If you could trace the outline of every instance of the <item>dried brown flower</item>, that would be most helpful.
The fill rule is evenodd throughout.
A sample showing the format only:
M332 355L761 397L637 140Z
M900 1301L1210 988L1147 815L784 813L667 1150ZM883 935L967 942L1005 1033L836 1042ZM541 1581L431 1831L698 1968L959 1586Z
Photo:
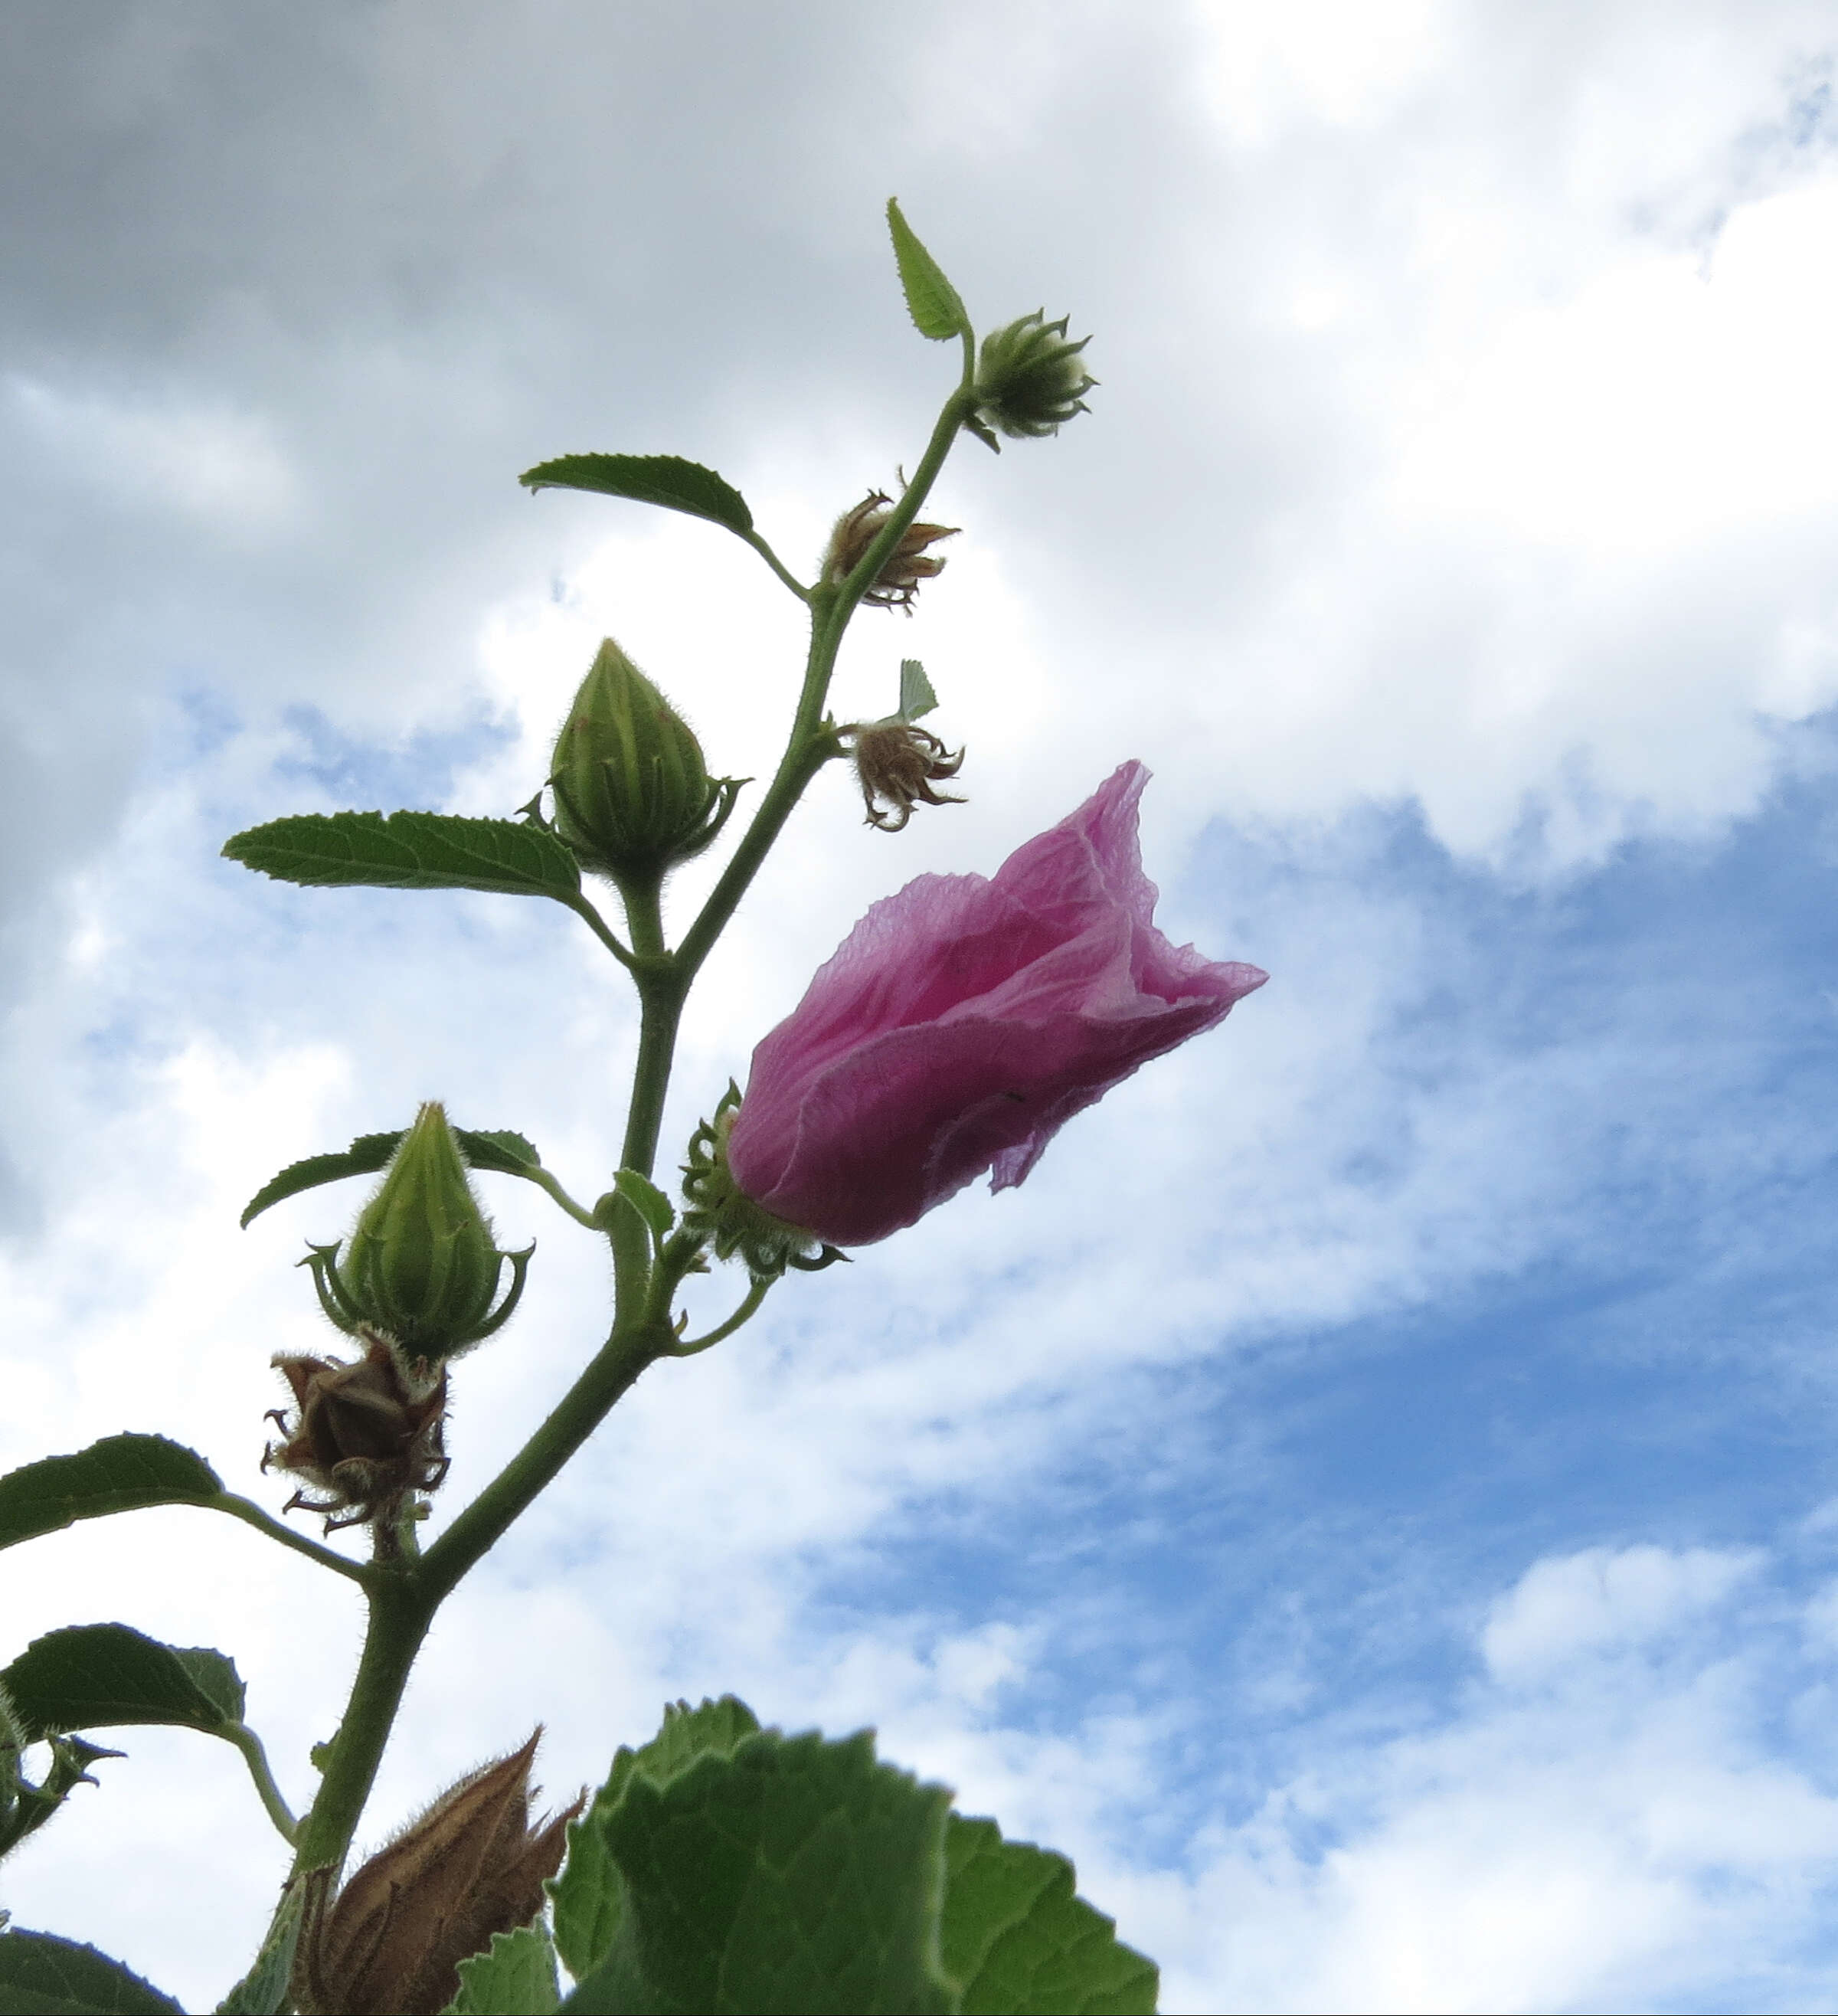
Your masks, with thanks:
M459 1962L487 1949L493 1935L531 1923L543 1906L543 1880L556 1874L564 1855L566 1827L586 1803L584 1791L569 1807L532 1827L529 1774L541 1731L540 1726L520 1751L467 1774L353 1874L329 1905L324 1892L308 1907L294 1985L302 2007L324 2016L434 2016L458 1993Z
M449 1465L442 1441L448 1385L444 1370L407 1356L392 1338L365 1324L355 1334L368 1348L355 1363L307 1355L275 1355L272 1363L290 1383L295 1411L270 1410L284 1440L268 1444L261 1467L276 1467L304 1479L319 1496L298 1489L283 1510L302 1509L326 1516L327 1532L374 1520L391 1525L412 1492L432 1491L443 1481Z
M932 785L955 777L961 768L965 751L948 752L944 743L933 733L908 722L897 719L883 722L851 724L836 731L852 741L852 752L870 823L884 831L900 831L908 821L915 803L933 805L966 802L961 797L933 791Z
M919 585L941 573L945 560L930 555L926 549L937 541L955 535L959 528L917 521L906 527L862 600L880 607L902 607L909 614ZM836 521L824 560L822 578L827 582L840 582L859 563L887 524L893 509L893 500L885 493L875 490Z

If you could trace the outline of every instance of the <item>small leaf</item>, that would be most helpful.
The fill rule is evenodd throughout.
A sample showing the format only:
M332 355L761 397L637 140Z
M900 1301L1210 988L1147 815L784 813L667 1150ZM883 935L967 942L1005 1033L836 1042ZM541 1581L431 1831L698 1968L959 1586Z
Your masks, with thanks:
M243 1229L273 1204L310 1189L356 1175L375 1173L385 1168L404 1137L404 1129L391 1132L366 1135L356 1138L347 1150L307 1157L288 1166L263 1186L246 1207L239 1222Z
M607 1956L562 2007L584 2012L697 2012L719 2008L819 2012L945 2011L955 2007L955 1992L937 1965L937 1924L942 1900L944 1830L950 1795L876 1761L871 1734L828 1743L815 1733L789 1739L768 1730L743 1737L731 1752L709 1751L660 1785L643 1769L631 1769L617 1804L599 1823L624 1885L624 1907Z
M469 1165L474 1169L525 1176L533 1169L541 1168L541 1159L536 1148L521 1134L509 1130L481 1132L455 1129L455 1136Z
M94 1947L43 1933L11 1929L0 1933L0 2016L166 2016L167 2011L185 2016L181 2004Z
M622 1168L615 1174L615 1188L631 1204L651 1230L656 1240L661 1242L668 1234L675 1221L675 1211L665 1193L636 1171Z
M304 886L370 886L406 889L459 889L544 895L567 902L580 892L580 869L574 856L561 842L540 828L520 821L467 818L416 811L294 815L248 830L225 842L222 854L271 877Z
M667 1705L660 1733L637 1751L620 1746L606 1782L596 1793L588 1813L569 1825L567 1860L559 1875L546 1885L552 1905L556 1944L564 1964L578 1980L601 1964L610 1947L623 1906L624 1885L606 1843L602 1823L615 1808L635 1771L663 1784L704 1754L729 1754L743 1737L757 1732L760 1725L746 1705L730 1694L690 1709L685 1701Z
M522 474L518 481L533 491L551 487L602 494L658 506L710 520L744 538L753 529L752 513L743 497L715 472L698 463L674 455L585 453L566 455L541 463Z
M80 1520L167 1503L207 1503L221 1494L224 1487L211 1467L193 1452L161 1436L124 1433L106 1438L77 1453L41 1459L0 1478L0 1547L59 1530Z
M242 1718L244 1689L231 1660L209 1648L174 1649L119 1623L56 1629L32 1642L0 1675L0 1682L21 1721L36 1740L50 1733L101 1727L153 1724L184 1726L218 1735Z
M488 1951L459 1963L460 1989L441 2016L549 2016L559 2007L560 1995L555 1949L541 1923L508 1933L494 1933Z
M1160 1974L1154 1963L1116 1940L1114 1922L1076 1895L1074 1866L1064 1857L1027 1843L1005 1841L995 1821L951 1815L946 1839L947 1881L941 1942L946 1971L959 1985L966 2016L1032 2016L1066 2011L1068 2016L1132 2016L1155 2011Z
M943 340L968 333L971 326L961 297L906 222L895 200L889 199L887 213L900 277L909 313L917 329L929 339Z
M899 718L911 723L937 708L938 700L919 660L903 658L901 666Z
M278 2016L289 2000L288 1991L301 1926L308 1877L301 1877L292 1882L249 1973L232 1989L218 2007L217 2016Z

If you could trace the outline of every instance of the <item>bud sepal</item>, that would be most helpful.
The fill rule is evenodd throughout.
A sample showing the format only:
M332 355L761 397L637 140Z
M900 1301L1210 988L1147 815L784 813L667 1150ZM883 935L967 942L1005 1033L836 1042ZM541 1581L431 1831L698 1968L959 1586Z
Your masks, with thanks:
M739 1087L731 1081L710 1121L700 1121L690 1138L682 1189L687 1204L682 1220L685 1229L705 1240L719 1260L741 1258L756 1281L775 1280L788 1267L799 1271L815 1272L847 1257L810 1233L767 1211L739 1190L728 1167L725 1146L740 1103Z

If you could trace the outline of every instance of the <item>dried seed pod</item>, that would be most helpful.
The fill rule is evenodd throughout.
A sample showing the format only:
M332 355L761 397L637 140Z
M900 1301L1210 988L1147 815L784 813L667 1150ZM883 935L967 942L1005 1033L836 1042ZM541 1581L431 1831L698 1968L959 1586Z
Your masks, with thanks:
M905 608L909 614L915 594L923 581L936 578L946 565L944 558L928 554L926 548L957 533L958 528L916 521L905 529L861 599L876 607ZM823 563L822 578L827 583L840 583L852 572L887 524L894 508L893 501L884 491L875 491L836 520Z
M849 740L869 823L884 831L899 831L908 823L915 804L937 805L966 802L959 796L933 791L933 784L954 778L962 766L965 751L949 752L944 743L930 731L901 719L878 722L851 724L836 731Z

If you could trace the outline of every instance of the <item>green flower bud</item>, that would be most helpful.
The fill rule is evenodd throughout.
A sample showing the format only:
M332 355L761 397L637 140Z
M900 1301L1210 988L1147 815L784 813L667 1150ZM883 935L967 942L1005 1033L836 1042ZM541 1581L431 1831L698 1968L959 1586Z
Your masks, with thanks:
M362 1326L392 1338L408 1357L438 1362L498 1330L511 1314L521 1294L531 1251L508 1255L495 1248L491 1229L473 1192L464 1161L440 1103L426 1103L393 1157L379 1188L362 1210L341 1261L336 1244L313 1248L308 1259L325 1312L339 1328L353 1334ZM513 1281L501 1306L493 1309L505 1260L513 1266Z
M741 780L709 779L702 750L693 733L612 639L606 639L577 693L555 746L550 781L556 797L556 831L587 867L614 877L658 875L710 845L731 812Z
M1080 355L1090 338L1066 341L1067 317L1047 324L1042 309L991 333L983 340L973 389L976 413L966 424L993 450L1000 451L995 430L1013 438L1048 437L1077 413L1089 411L1081 395L1098 383L1084 373Z

